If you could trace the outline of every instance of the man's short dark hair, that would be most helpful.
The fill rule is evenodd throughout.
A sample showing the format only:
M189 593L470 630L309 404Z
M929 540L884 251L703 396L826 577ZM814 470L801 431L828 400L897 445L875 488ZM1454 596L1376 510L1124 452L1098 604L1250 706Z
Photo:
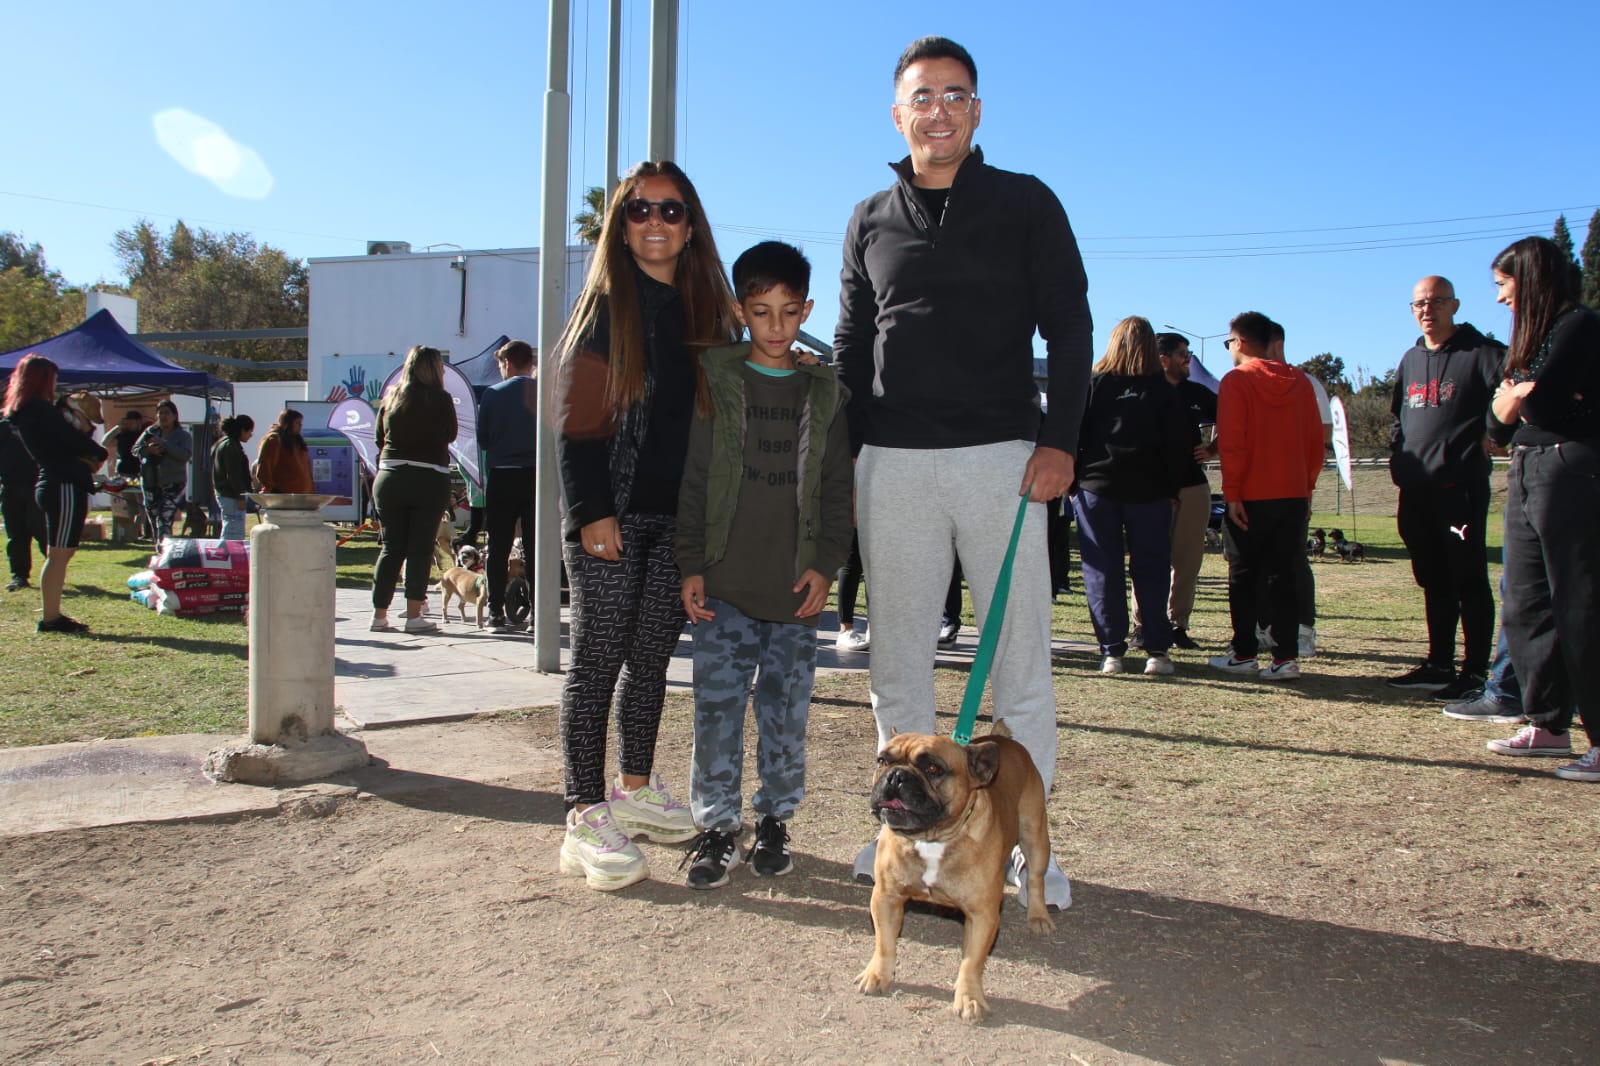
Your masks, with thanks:
M1188 346L1188 339L1181 334L1173 332L1161 332L1155 334L1156 344L1158 355L1165 357L1170 357L1174 355L1182 348Z
M1275 320L1270 320L1269 328L1272 339L1281 343L1285 341L1285 331L1283 326Z
M499 348L495 353L496 357L503 360L510 366L514 368L528 368L532 366L534 361L534 349L528 342L521 340L510 340Z
M136 420L143 422L144 418L141 411L137 410L129 410L123 414L123 421Z
M1272 338L1273 320L1261 312L1247 311L1236 316L1230 323L1230 330L1264 353Z
M975 93L977 86L977 76L975 64L969 52L956 42L941 36L926 36L913 41L900 56L894 71L894 86L898 87L900 79L909 66L921 60L945 58L954 59L962 63L966 68L972 83L970 87Z
M781 241L766 241L753 246L740 255L734 264L732 272L735 297L741 302L750 297L764 293L780 285L802 300L808 298L811 267L806 257L799 249Z

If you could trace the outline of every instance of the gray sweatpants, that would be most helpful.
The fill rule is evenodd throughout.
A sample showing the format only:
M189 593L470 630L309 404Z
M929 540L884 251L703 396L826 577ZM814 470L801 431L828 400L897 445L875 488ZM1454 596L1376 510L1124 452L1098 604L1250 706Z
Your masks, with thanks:
M897 732L935 733L933 670L942 607L957 552L973 598L979 627L987 625L988 611L1019 503L1018 490L1033 444L1019 441L964 448L923 450L863 447L856 466L857 521L867 584L871 595L871 696L881 747ZM991 676L995 711L1033 758L1048 792L1053 781L1057 749L1056 707L1051 672L1050 582L1044 505L1029 504L1014 564L1008 604Z

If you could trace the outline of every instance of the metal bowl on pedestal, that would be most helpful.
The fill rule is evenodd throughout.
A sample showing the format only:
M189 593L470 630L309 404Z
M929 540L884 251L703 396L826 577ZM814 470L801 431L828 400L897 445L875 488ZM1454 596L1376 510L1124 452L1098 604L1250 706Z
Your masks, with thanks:
M287 493L249 493L245 495L264 510L281 510L312 511L317 510L339 497L331 494Z

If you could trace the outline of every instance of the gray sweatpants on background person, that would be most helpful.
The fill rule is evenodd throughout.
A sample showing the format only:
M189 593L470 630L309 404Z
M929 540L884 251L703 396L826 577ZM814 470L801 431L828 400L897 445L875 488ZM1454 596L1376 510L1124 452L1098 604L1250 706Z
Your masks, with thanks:
M962 448L918 450L864 446L855 470L857 523L867 584L872 591L871 697L881 748L898 732L936 733L933 668L940 617L955 557L959 554L980 628L988 624L988 611L1020 501L1018 490L1034 444L1016 441ZM1051 609L1045 505L1029 504L1015 559L1007 609L991 673L995 713L1030 754L1049 793L1058 753L1056 707L1051 671ZM958 705L944 708L953 716Z

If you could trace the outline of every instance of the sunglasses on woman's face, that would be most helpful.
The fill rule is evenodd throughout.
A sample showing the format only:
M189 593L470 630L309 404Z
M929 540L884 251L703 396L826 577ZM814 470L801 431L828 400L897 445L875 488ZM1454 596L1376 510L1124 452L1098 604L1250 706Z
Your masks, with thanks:
M635 198L627 201L624 205L625 218L630 222L642 225L650 219L653 211L658 213L663 224L671 226L683 222L687 215L687 207L682 201L675 199L667 199L652 201L642 198Z

